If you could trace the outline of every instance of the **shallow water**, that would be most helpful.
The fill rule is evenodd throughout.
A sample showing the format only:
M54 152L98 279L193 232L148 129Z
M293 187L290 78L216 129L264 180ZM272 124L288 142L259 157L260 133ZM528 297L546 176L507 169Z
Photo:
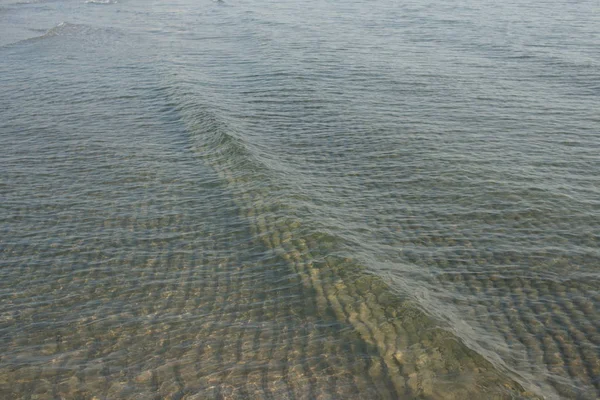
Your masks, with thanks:
M249 398L272 399L423 398L428 399L547 398L596 399L600 394L600 118L600 15L595 1L563 2L364 2L143 1L0 0L0 398Z

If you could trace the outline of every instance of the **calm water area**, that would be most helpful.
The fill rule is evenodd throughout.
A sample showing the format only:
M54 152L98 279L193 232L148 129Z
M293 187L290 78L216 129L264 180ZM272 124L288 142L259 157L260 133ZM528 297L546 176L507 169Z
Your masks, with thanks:
M0 0L0 399L599 399L600 393L600 6L599 0L411 1L274 0Z

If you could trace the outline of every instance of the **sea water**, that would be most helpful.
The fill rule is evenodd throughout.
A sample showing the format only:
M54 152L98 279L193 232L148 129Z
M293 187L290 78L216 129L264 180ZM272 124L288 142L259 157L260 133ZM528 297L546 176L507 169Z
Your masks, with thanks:
M0 0L0 397L8 399L102 398L111 399L388 399L597 398L600 394L600 9L596 1L395 1L117 0Z

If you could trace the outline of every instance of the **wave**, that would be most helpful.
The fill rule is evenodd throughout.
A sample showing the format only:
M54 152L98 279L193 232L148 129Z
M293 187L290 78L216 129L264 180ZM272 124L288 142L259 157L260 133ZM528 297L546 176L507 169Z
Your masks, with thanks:
M78 24L66 22L63 21L47 30L41 35L35 36L15 42L3 45L2 47L11 47L29 43L33 43L58 37L76 38L94 42L94 43L103 42L111 42L120 39L121 34L118 30L111 28L100 28L84 24Z
M243 218L250 224L252 232L266 253L278 258L280 263L289 267L290 273L298 275L314 295L318 314L324 319L332 315L342 324L352 327L367 347L372 348L392 389L392 397L412 396L430 398L538 398L533 393L526 390L524 386L533 387L527 380L508 368L499 358L490 357L483 351L476 351L464 340L415 300L394 290L386 280L370 271L362 262L339 244L344 241L334 234L316 230L307 225L300 214L286 208L290 204L279 188L284 184L276 180L278 173L265 160L270 157L240 129L236 129L235 120L228 118L206 102L199 101L193 92L169 83L171 100L176 104L175 109L187 131L190 142L188 148L217 173L232 194Z
M227 119L214 108L206 104L198 104L185 95L178 95L171 93L171 96L177 98L177 105L174 109L185 123L189 136L189 149L208 163L226 166L235 180L243 180L249 183L267 182L270 178L272 172L267 164L262 159L260 155L262 150L238 129L233 121Z
M109 5L112 4L116 4L119 2L116 0L86 0L85 3L88 4Z
M60 22L59 24L49 29L44 35L40 36L40 38L43 38L56 36L77 35L83 32L93 29L89 26L80 24L74 24L66 22Z
M61 0L21 0L13 3L9 3L9 5L14 5L18 6L23 5L25 6L28 5L43 4L56 2L63 1Z

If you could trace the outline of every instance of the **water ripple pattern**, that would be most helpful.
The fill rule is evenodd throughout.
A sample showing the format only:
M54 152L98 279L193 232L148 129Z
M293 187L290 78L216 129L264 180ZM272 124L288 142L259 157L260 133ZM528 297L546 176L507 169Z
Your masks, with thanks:
M600 395L600 105L600 14L594 1L412 2L201 0L148 1L0 0L0 397L10 399L516 399L597 399Z

